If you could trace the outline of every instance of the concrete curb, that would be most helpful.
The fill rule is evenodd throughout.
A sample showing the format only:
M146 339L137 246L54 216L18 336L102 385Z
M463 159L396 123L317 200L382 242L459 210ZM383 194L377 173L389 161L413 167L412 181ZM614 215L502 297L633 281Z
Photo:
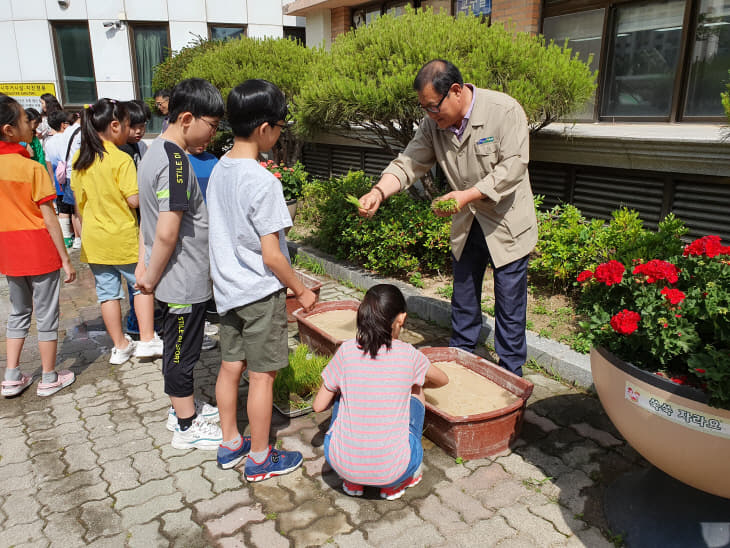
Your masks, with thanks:
M300 255L322 266L328 276L366 290L379 283L390 283L399 287L406 298L409 311L424 319L443 327L450 327L450 303L424 296L419 289L400 281L376 275L356 266L342 264L333 257L310 247L287 241L291 256ZM540 336L528 330L527 335L528 357L534 360L549 373L582 387L591 388L593 383L589 356L576 352L566 345ZM483 314L480 340L493 343L494 320Z

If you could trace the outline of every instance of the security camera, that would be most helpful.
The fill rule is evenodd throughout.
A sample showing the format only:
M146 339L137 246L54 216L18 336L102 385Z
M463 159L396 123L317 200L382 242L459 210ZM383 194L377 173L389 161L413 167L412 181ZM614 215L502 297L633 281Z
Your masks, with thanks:
M63 9L67 9L69 6L70 0L58 0L58 3L59 7Z
M118 30L122 28L122 22L118 20L116 21L107 21L103 22L103 27L108 28L114 28Z

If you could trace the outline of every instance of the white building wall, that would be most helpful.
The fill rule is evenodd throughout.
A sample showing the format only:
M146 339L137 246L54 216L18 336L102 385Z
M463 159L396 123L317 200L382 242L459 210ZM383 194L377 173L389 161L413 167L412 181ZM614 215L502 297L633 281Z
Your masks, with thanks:
M124 24L121 29L103 27L105 22L165 22L169 24L170 47L174 50L178 50L196 40L198 36L208 38L208 24L246 25L250 37L283 37L283 26L305 26L305 19L301 17L282 16L282 0L69 0L69 8L61 8L56 0L0 0L0 50L6 54L0 66L0 82L15 83L51 82L55 84L58 97L62 100L57 72L52 26L53 21L88 21L95 77L99 97L111 97L123 100L134 98L136 91L129 27Z
M306 45L310 48L323 46L328 49L331 45L331 15L329 9L317 11L309 14L306 18Z

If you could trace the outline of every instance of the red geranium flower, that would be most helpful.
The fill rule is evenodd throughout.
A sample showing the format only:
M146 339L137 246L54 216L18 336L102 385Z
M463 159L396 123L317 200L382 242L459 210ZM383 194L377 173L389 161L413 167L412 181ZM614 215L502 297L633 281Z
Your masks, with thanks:
M593 272L589 270L584 270L584 271L580 273L577 277L577 281L581 283L591 279L593 276Z
M671 289L665 286L661 291L661 293L672 305L676 305L680 303L685 299L686 295L681 291L677 289Z
M714 235L709 235L698 239L685 246L684 252L684 256L692 255L697 256L705 255L710 258L714 257L724 252L726 248L721 245L721 237Z
M611 260L596 267L594 275L597 281L604 283L608 286L620 283L622 280L625 269L623 264L615 260Z
M638 323L641 318L640 314L636 312L625 309L618 313L611 318L610 323L611 327L618 333L624 335L629 335L638 329Z
M676 283L678 280L678 271L675 265L671 263L661 260L655 259L646 263L638 265L633 269L633 274L641 274L646 276L646 281L649 283L654 283L660 280L665 280L670 283Z

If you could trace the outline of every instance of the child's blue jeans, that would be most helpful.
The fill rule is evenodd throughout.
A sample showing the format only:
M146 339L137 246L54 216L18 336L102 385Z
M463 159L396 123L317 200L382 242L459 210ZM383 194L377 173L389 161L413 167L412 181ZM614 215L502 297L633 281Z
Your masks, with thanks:
M395 481L388 485L378 486L383 488L396 486L412 476L417 471L421 464L423 459L423 448L421 440L425 415L425 405L416 397L411 395L410 402L409 437L410 451L410 461L403 475ZM336 422L341 397L337 396L333 405L330 428L324 439L324 455L328 463L330 462L329 453L329 449L331 434L331 426Z

